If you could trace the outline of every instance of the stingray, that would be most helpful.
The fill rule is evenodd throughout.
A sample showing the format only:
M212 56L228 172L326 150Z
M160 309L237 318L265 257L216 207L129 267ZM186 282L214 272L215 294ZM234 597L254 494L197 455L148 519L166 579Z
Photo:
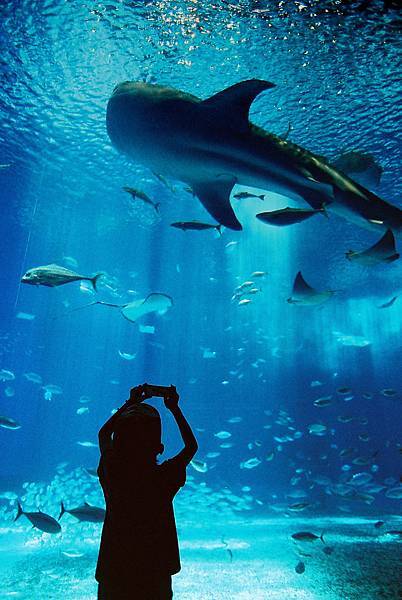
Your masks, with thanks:
M348 260L357 262L362 265L367 266L371 266L383 263L389 263L398 259L400 255L396 251L394 234L391 229L388 229L378 242L364 251L357 252L350 249L346 254Z
M77 308L70 312L76 311L91 306L98 304L105 306L118 308L123 317L129 321L135 322L144 315L152 312L156 312L161 315L165 313L173 304L173 299L168 295L161 293L151 293L146 298L137 300L126 304L117 304L100 301L95 301L83 306Z
M294 281L292 295L287 301L288 303L309 306L320 305L329 299L335 292L331 290L319 291L316 290L306 283L300 271L299 271L296 276Z

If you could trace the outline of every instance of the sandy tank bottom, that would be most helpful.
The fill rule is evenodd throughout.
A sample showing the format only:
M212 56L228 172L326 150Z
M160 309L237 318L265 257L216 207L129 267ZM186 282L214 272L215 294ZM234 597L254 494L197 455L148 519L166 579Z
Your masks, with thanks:
M401 531L402 517L386 515L381 532L374 527L375 520L364 517L276 518L208 517L208 512L195 522L181 522L179 529L182 563L182 571L173 578L174 599L181 600L359 600L402 599L401 537L387 531ZM75 542L63 540L63 534L59 537L27 533L27 527L12 527L8 525L0 530L0 598L19 598L25 600L96 600L96 583L93 577L98 548L100 527L92 526L79 533L81 526L77 524L77 534ZM307 531L324 536L325 544L319 539L311 543L295 543L290 536L298 531Z

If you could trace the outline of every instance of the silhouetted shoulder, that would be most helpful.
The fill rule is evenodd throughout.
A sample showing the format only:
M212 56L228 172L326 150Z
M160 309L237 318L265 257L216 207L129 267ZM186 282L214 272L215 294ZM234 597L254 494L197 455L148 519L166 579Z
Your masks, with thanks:
M174 496L177 492L186 482L186 462L180 454L179 454L174 457L165 461L159 466L160 474L169 492Z

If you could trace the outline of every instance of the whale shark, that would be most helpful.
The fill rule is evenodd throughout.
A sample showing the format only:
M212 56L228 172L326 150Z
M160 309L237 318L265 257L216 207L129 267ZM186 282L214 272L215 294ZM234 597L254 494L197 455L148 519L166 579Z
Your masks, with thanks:
M402 231L402 211L365 188L332 165L324 158L249 122L250 105L259 94L274 87L273 83L255 78L237 83L204 100L185 92L169 87L141 82L125 81L115 87L107 105L106 122L108 135L116 149L161 175L174 178L188 184L206 209L221 225L234 230L243 229L230 203L231 191L236 184L277 193L294 200L304 202L317 210L324 209L363 227L376 230L392 230L399 236Z

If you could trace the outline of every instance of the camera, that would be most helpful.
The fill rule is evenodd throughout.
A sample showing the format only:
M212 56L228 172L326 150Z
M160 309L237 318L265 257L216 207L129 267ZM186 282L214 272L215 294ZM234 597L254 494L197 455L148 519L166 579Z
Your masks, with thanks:
M145 383L143 387L144 387L144 391L147 395L155 397L166 397L169 393L171 390L171 386L162 386L150 384Z

